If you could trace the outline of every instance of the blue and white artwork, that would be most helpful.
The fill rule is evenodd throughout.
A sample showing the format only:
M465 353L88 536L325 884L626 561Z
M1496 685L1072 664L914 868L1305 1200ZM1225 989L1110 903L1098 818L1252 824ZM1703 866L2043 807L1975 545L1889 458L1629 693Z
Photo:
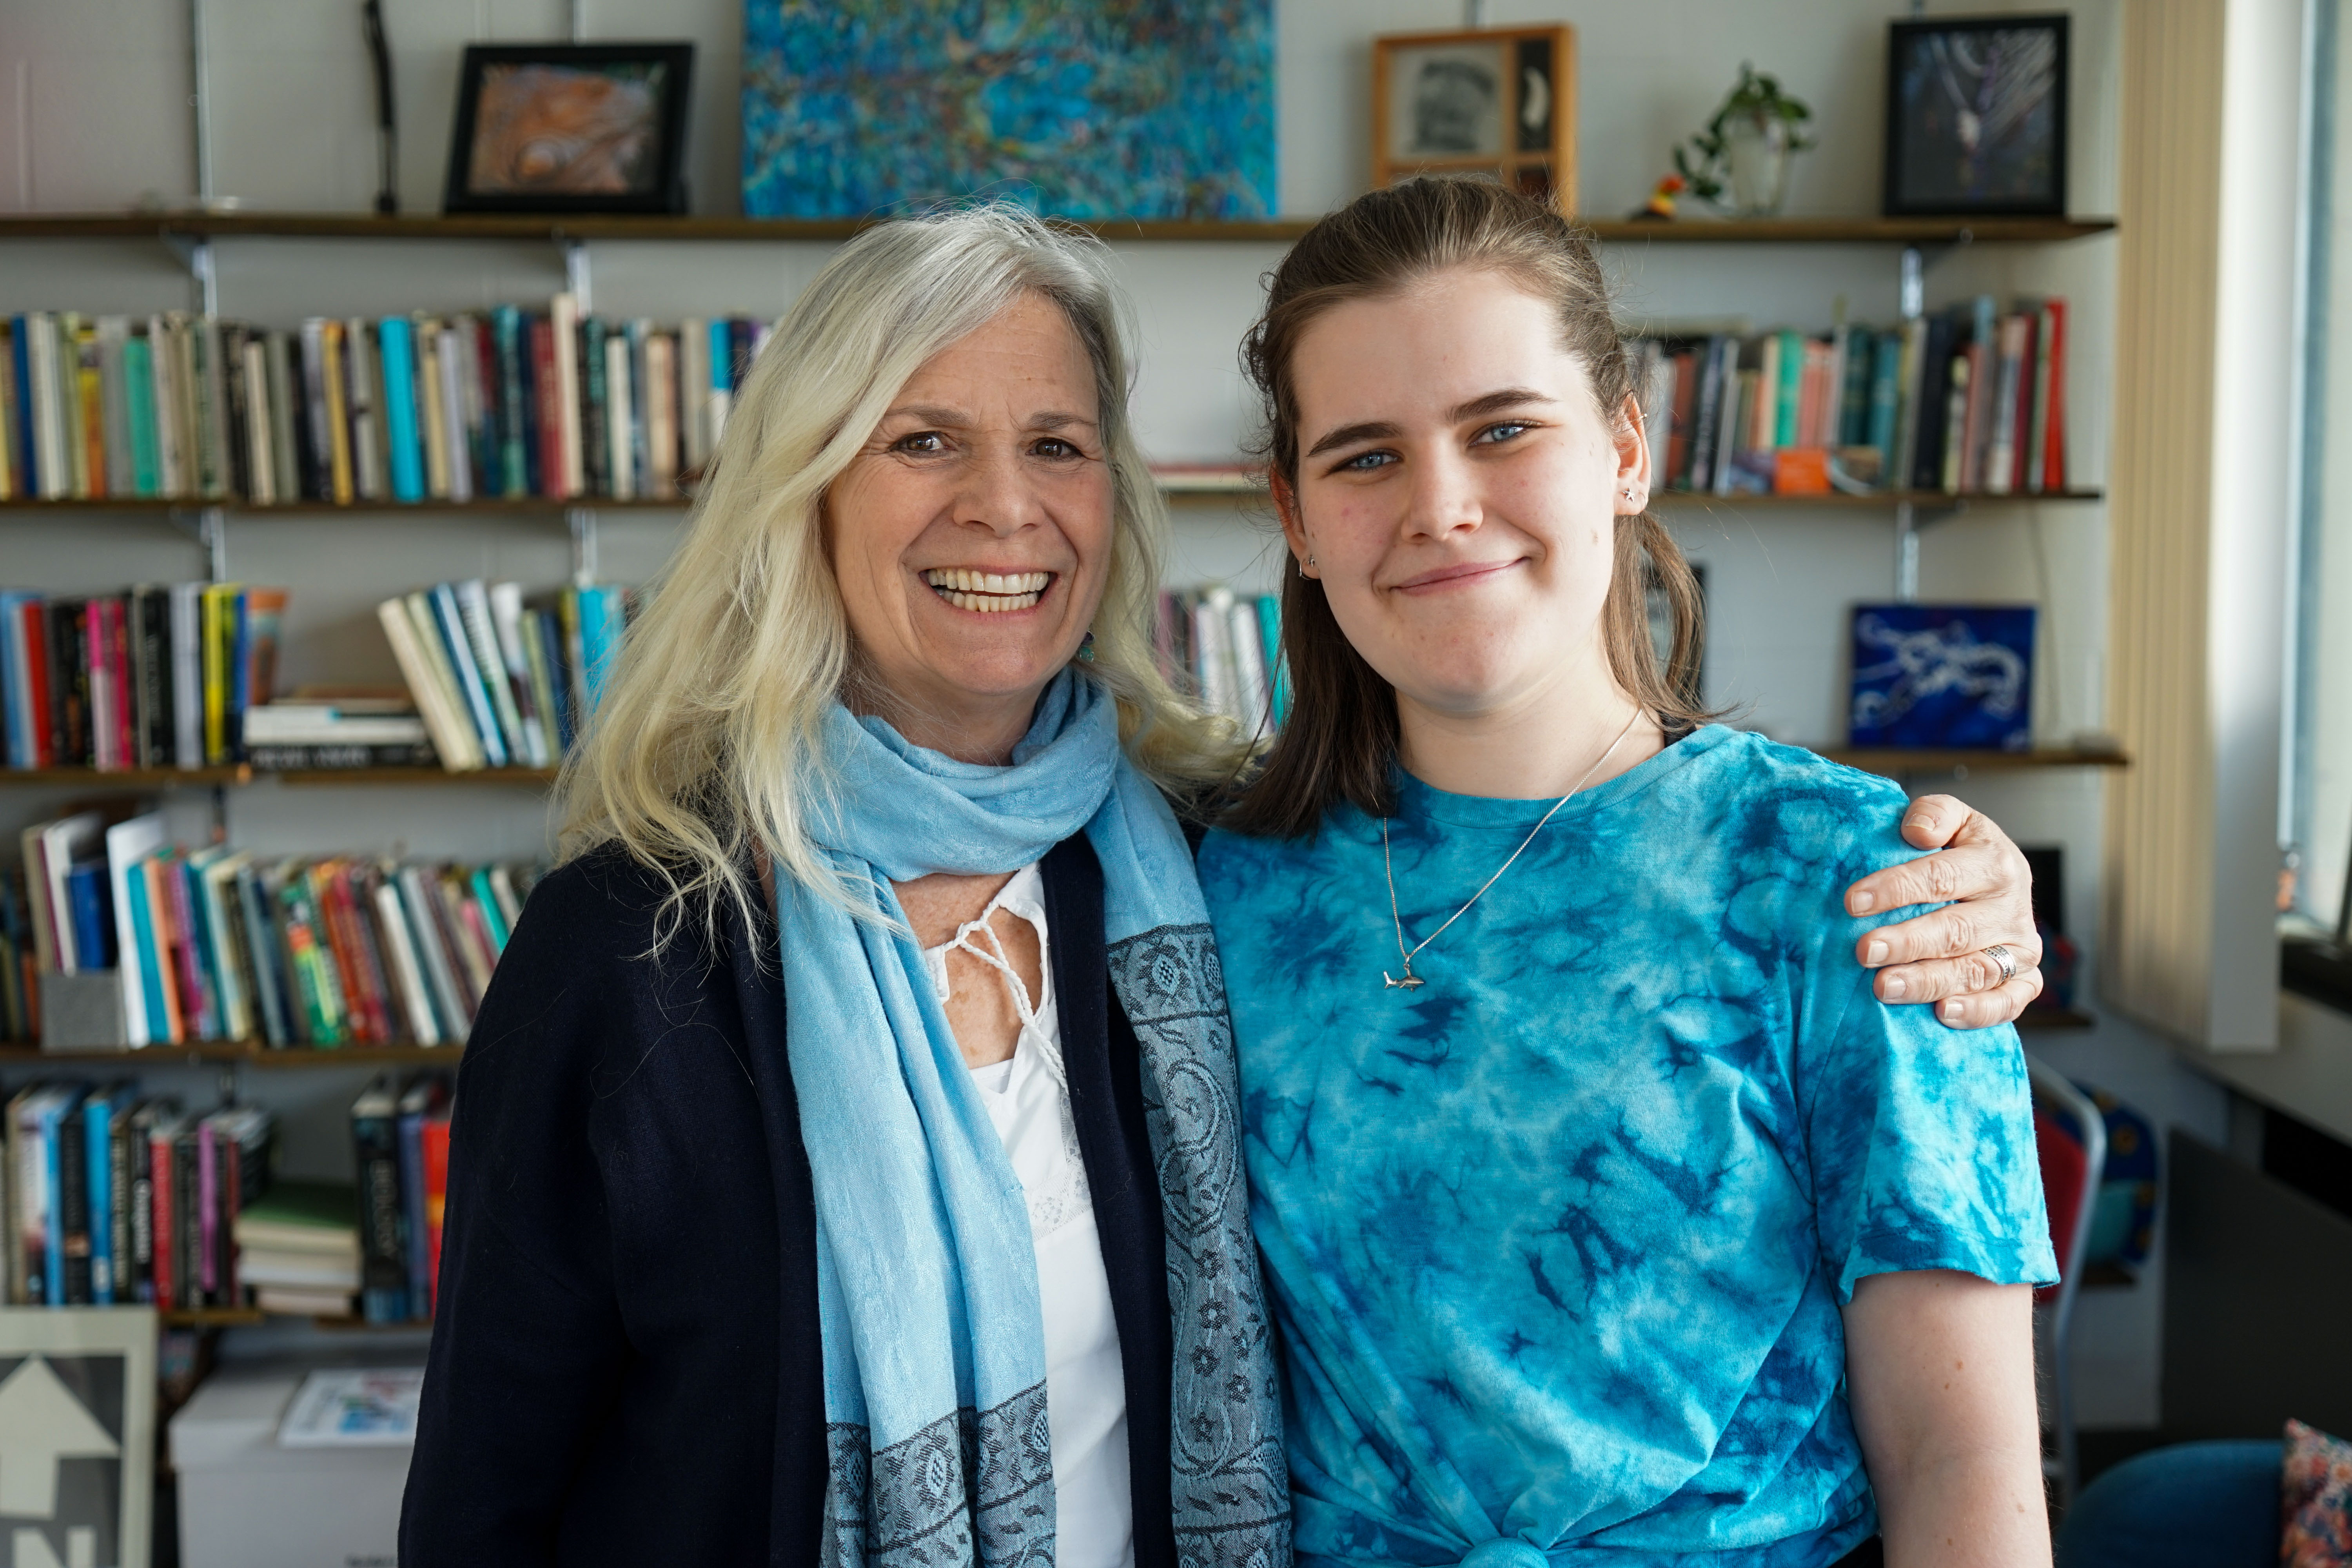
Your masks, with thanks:
M857 218L982 194L1010 195L1046 215L1076 219L1248 219L1268 217L1276 206L1273 0L746 0L743 71L743 213L758 217Z
M1853 689L1848 742L1856 748L2030 750L2032 672L2037 612L2033 606L1897 604L1856 606L1853 620Z

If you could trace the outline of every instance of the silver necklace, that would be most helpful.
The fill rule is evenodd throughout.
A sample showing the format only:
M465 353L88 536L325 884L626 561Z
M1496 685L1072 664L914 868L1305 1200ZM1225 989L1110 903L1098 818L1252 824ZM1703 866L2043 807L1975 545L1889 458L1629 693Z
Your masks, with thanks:
M1383 969L1385 987L1409 991L1424 985L1426 982L1412 973L1412 963L1419 953L1465 914L1498 881L1552 818L1612 755L1643 714L1638 707L1622 730L1588 770L1543 816L1502 866L1447 920L1418 943L1407 949L1397 900L1387 817L1381 819L1383 854L1393 922L1403 971L1402 977L1391 976Z

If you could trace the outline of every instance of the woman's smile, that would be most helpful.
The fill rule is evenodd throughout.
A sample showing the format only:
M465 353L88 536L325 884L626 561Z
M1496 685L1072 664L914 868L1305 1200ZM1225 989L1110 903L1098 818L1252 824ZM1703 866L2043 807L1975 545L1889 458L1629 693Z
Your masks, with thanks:
M1056 580L1057 574L1040 571L994 571L974 568L932 568L919 574L940 599L957 609L985 615L1001 615L1036 608Z
M1523 555L1501 561L1461 563L1427 571L1393 585L1393 591L1418 595L1481 585L1527 564L1529 559Z

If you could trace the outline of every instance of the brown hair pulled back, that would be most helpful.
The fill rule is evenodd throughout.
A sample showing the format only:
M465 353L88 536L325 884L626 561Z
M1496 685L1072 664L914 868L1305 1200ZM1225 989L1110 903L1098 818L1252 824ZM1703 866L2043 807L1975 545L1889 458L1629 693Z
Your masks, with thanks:
M1264 401L1262 451L1274 475L1295 487L1299 454L1298 408L1293 365L1300 338L1320 315L1345 302L1393 293L1437 272L1460 267L1490 268L1556 308L1562 345L1583 365L1601 415L1615 424L1633 387L1602 273L1588 242L1551 209L1492 182L1424 177L1366 195L1316 224L1275 269L1263 313L1243 343L1243 368ZM1394 812L1393 771L1399 739L1394 690L1347 641L1321 587L1287 557L1283 570L1281 647L1292 685L1291 713L1261 767L1224 814L1223 824L1242 833L1286 837L1307 835L1343 799L1375 816ZM1647 511L1618 519L1612 581L1602 614L1605 643L1616 682L1672 733L1709 721L1697 698L1701 601L1692 571L1668 531ZM1650 634L1645 589L1662 589L1673 618L1672 649L1662 668Z

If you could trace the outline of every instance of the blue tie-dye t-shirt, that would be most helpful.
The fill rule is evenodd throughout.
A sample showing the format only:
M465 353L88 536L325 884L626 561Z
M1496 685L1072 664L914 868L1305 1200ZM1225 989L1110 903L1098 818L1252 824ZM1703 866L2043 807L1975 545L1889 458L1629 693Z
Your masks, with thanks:
M1852 952L1866 923L1843 912L1842 891L1856 876L1914 857L1896 833L1905 796L1891 784L1714 725L1568 803L1480 902L1418 957L1423 988L1402 991L1378 821L1341 806L1313 839L1282 842L1212 834L1199 860L1237 1029L1252 1210L1284 1342L1287 1436L1300 1561L1444 1565L1489 1540L1514 1538L1568 1560L1738 1565L1829 1564L1876 1526L1844 1391L1841 1306L1869 1273L1950 1268L2008 1284L2053 1279L2022 1058L2013 1031L1950 1032L1925 1008L1881 1005ZM1407 778L1390 832L1407 944L1438 927L1501 864L1552 803L1453 796Z

